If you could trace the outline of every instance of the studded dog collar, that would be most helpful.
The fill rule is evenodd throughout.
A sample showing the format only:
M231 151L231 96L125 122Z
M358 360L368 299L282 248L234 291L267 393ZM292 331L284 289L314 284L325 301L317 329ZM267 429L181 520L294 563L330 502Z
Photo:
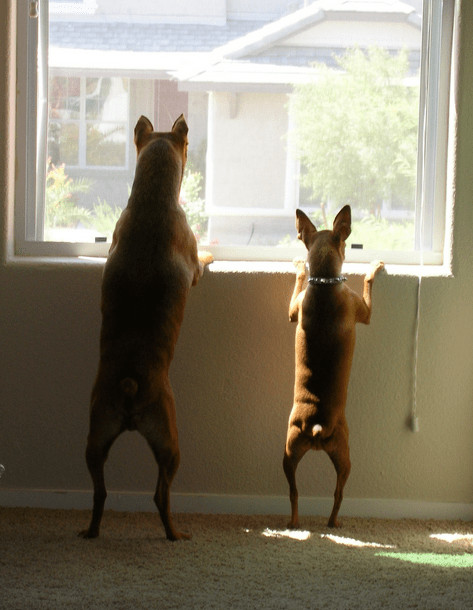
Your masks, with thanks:
M308 283L315 285L332 285L341 283L347 280L346 276L341 276L329 278L319 277L314 277L310 276L308 279Z

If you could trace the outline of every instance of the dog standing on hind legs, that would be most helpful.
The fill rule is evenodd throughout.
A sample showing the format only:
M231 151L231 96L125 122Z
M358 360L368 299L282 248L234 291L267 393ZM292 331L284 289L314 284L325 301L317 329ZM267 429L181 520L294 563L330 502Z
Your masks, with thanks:
M98 371L91 397L90 424L86 453L87 464L94 486L93 511L89 528L78 535L87 538L98 537L106 496L104 466L110 448L118 436L126 430L136 430L145 437L157 461L159 473L154 499L168 539L175 540L190 537L175 530L170 513L170 486L179 464L179 451L174 398L169 379L169 370L183 317L189 289L199 281L205 265L213 261L211 253L198 253L196 240L178 200L187 156L187 124L182 114L173 125L171 132L157 133L148 119L142 115L135 126L134 137L137 153L135 177L128 203L117 223L102 280L100 355Z
M325 450L335 467L337 478L333 507L328 523L328 527L339 527L337 517L342 502L344 486L350 473L349 432L345 416L347 392L355 342L355 326L357 322L369 324L371 315L371 294L374 277L384 266L382 262L373 263L365 278L362 298L344 284L345 278L340 274L345 256L345 242L351 232L351 209L347 204L337 215L333 224L333 230L318 231L306 215L300 210L296 210L296 226L298 235L308 250L307 263L302 260L294 261L297 269L295 286L289 308L289 320L297 323L295 346L295 376L294 401L289 420L283 466L288 483L291 506L290 528L299 528L298 503L298 492L296 484L296 468L308 449ZM309 269L309 276L305 290L306 264Z

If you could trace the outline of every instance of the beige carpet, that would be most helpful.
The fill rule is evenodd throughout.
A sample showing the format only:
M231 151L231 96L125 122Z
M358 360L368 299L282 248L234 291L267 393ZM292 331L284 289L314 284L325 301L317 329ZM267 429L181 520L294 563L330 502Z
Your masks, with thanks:
M309 608L318 609L397 608L462 609L473 608L473 524L460 521L381 520L345 518L341 529L334 532L325 527L326 518L303 518L304 531L292 532L285 530L285 519L279 516L228 516L184 514L175 516L176 524L193 535L191 541L171 543L165 540L158 516L153 513L105 513L100 538L91 541L78 538L76 533L88 524L89 513L82 511L0 508L0 608L21 610L52 609L225 609Z

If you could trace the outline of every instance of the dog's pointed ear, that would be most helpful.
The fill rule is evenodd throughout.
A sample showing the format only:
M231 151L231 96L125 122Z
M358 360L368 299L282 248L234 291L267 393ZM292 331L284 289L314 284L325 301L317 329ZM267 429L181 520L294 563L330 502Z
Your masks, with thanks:
M184 138L187 136L188 132L188 127L183 114L182 113L174 123L171 131L180 135Z
M303 242L308 250L309 250L317 234L317 230L311 221L305 213L302 210L298 209L296 211L296 228L299 239Z
M348 204L341 209L337 215L334 220L333 227L333 231L335 235L339 236L341 240L345 241L351 233L351 209Z
M138 154L149 139L149 137L153 132L153 126L148 118L142 115L137 122L134 131L134 141L136 148Z

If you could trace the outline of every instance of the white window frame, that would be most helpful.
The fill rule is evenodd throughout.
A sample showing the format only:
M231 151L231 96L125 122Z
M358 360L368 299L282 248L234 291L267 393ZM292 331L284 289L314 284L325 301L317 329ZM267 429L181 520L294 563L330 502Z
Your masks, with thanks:
M419 125L418 175L416 243L424 242L429 249L423 247L411 252L377 252L347 249L347 262L367 262L375 258L382 258L387 262L401 264L424 264L441 265L445 263L444 244L446 228L447 156L454 11L455 0L424 0L424 10L422 36L422 49L428 48L429 52L421 52L421 109ZM44 192L44 173L37 170L45 164L41 151L46 148L47 104L47 90L48 68L43 58L47 57L48 16L49 1L43 0L33 1L18 2L17 26L18 30L17 61L17 143L18 147L16 185L15 230L15 254L21 256L43 256L62 257L95 256L103 257L107 255L109 243L73 243L40 241L43 235L44 197L38 195ZM289 260L303 249L276 247L251 247L215 246L209 248L219 260ZM35 17L34 10L36 4L40 9ZM425 214L426 209L434 210L432 214ZM92 8L93 2L86 2L88 8Z

